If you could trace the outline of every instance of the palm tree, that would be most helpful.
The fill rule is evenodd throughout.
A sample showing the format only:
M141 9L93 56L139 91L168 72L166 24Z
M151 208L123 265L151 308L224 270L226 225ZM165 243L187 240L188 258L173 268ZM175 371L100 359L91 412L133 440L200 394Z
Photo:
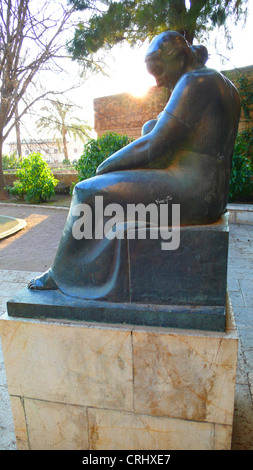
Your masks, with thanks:
M57 141L59 148L62 144L63 148L64 158L68 160L67 138L67 134L72 135L76 140L77 136L83 143L90 135L91 127L86 122L82 121L78 118L73 116L73 111L75 106L69 103L64 103L59 100L50 100L50 104L41 109L47 114L36 121L37 127L39 131L49 133Z

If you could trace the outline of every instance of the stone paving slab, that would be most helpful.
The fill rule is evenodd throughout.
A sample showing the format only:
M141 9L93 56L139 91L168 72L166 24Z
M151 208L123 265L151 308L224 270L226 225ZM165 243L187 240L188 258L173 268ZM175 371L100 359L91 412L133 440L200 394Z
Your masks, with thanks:
M232 445L232 450L253 450L253 299L253 229L251 225L241 225L231 224L230 231L228 273L228 285L239 336L239 347L235 399L234 422ZM6 310L6 302L14 294L24 287L31 278L43 272L50 267L55 254L66 218L66 211L60 210L55 211L39 208L12 208L8 207L9 216L19 217L22 212L21 217L30 220L33 214L33 220L42 222L25 229L20 233L0 242L0 317ZM16 448L3 359L0 347L0 450L11 450Z
M37 271L44 272L52 265L67 216L68 212L64 209L53 210L40 207L14 206L0 204L0 211L1 215L7 215L26 220L26 227L20 232L0 241L0 269L12 269L22 271Z
M239 347L235 398L234 427L232 449L239 450L253 450L253 336L253 227L249 225L239 225L231 224L230 229L229 260L228 267L228 282L239 338Z

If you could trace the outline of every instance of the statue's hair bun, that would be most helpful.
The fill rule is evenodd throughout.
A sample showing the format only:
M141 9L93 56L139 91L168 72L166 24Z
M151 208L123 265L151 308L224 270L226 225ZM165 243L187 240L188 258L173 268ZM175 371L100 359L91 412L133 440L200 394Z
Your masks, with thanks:
M196 60L204 66L208 59L208 51L206 47L202 45L192 45L190 47L194 55Z

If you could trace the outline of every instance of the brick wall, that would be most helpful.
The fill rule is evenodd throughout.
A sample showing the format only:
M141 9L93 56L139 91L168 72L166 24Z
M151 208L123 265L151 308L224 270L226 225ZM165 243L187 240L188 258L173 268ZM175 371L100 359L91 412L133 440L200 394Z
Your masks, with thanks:
M107 132L115 132L119 134L125 134L136 139L140 137L143 124L150 119L156 118L163 109L167 102L169 97L168 93L165 89L154 86L150 88L146 95L140 98L125 93L98 98L94 99L94 127L98 137ZM253 80L253 65L224 72L236 85L238 80L242 73ZM253 108L252 111L252 119L250 123L247 123L243 111L241 118L239 128L240 131L248 128L253 125Z
M159 88L155 86L150 88L147 94L143 97L135 97L127 93L120 94L98 98L94 100L94 127L98 137L107 132L115 132L121 134L125 134L130 137L137 138L141 136L141 129L144 123L149 120L157 117L160 112L162 111L168 100L167 91L163 88Z

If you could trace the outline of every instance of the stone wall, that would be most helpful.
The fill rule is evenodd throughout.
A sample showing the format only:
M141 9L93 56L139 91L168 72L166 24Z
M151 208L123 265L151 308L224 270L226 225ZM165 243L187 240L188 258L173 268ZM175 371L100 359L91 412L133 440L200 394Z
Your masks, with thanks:
M169 97L168 93L165 89L154 86L150 88L144 97L134 97L127 93L123 93L94 99L94 127L98 137L107 132L115 132L121 134L125 134L136 139L140 137L143 124L150 119L156 118L163 109L167 102ZM238 86L238 80L240 76L245 75L253 80L253 65L223 72L227 76ZM252 119L250 123L246 122L244 113L242 112L239 129L241 131L252 126L253 116L253 107L252 110Z
M69 194L70 188L71 187L73 182L77 183L78 181L78 177L77 173L61 173L53 172L54 176L59 182L55 188L55 193L64 194ZM18 179L15 172L9 172L11 173L6 173L4 174L5 178L5 182L6 186L13 186L14 181Z
M144 97L135 97L127 93L120 94L98 98L94 100L94 127L98 137L107 132L115 132L121 134L125 134L136 139L141 136L141 129L144 123L150 119L156 118L163 109L167 102L168 98L167 92L164 88L162 89L155 86L150 88Z

